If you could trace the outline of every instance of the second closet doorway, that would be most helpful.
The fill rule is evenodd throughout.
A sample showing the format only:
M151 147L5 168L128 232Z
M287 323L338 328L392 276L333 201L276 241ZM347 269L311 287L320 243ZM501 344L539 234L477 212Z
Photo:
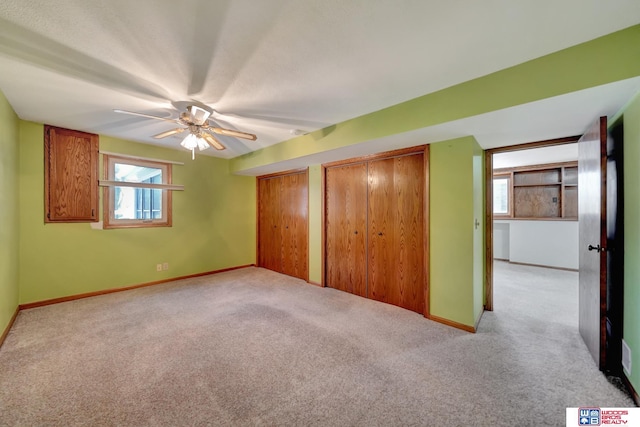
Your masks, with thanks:
M325 282L327 286L368 298L402 307L426 315L428 306L427 301L426 269L428 256L426 248L428 223L426 210L428 147L423 146L324 165L325 177Z

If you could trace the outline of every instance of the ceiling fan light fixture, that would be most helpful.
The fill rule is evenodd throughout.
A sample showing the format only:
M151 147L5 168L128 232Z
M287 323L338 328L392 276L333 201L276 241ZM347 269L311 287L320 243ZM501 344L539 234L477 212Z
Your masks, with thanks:
M209 147L209 145L206 140L202 138L202 136L198 133L191 133L186 137L184 138L180 145L186 149L192 151L192 159L196 158L195 157L195 149L198 148L201 152Z
M198 137L192 133L190 133L190 134L186 136L180 144L183 147L188 150L192 150L197 147L198 147Z
M209 146L208 144L203 138L199 137L197 139L197 145L200 151L202 151L208 148L209 148Z

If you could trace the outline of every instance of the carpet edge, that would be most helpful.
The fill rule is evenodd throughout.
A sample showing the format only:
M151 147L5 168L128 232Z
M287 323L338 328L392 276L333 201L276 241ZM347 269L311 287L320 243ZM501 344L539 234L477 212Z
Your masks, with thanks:
M222 269L199 273L154 281L124 287L108 289L85 293L38 301L19 305L17 309L16 313L21 310L25 310L54 304L86 298L103 295L146 287L170 282L180 280L204 276L250 267L255 267L254 263L245 265L230 267Z

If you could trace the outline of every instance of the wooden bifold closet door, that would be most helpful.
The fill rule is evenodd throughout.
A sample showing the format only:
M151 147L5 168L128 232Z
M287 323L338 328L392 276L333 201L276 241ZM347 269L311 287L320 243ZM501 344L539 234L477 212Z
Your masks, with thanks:
M265 268L276 271L281 272L282 268L282 259L281 255L282 241L281 230L277 227L280 225L281 217L280 196L282 183L281 179L272 178L258 180L258 197L259 201L258 214L259 227L258 246L258 265Z
M306 173L299 173L282 176L282 187L280 199L281 213L282 267L281 271L285 274L307 280L308 270L308 183Z
M367 163L356 164L326 169L326 282L328 286L364 297L367 297L367 258Z
M403 307L420 313L424 312L424 267L423 226L424 162L422 153L412 155L374 161L369 163L369 222L368 268L369 298Z
M424 246L425 222L425 172L424 151L350 164L326 167L325 220L325 277L327 286L398 306L421 313L425 313L425 250Z
M306 171L275 176L259 177L257 182L258 198L258 266L306 280L308 279L308 176Z

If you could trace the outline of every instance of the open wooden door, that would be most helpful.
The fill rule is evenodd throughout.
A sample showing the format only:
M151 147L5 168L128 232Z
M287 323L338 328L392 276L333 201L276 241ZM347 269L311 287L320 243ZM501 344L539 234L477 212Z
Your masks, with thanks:
M579 184L579 306L579 330L582 337L599 368L603 370L606 365L606 316L607 294L607 141L607 117L600 117L579 140L579 164L578 168Z

